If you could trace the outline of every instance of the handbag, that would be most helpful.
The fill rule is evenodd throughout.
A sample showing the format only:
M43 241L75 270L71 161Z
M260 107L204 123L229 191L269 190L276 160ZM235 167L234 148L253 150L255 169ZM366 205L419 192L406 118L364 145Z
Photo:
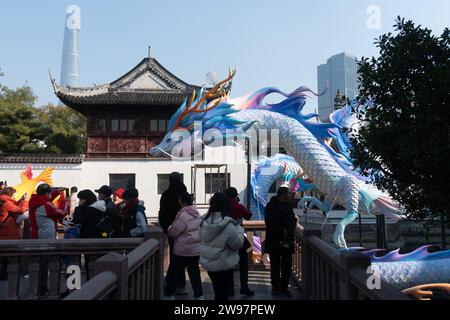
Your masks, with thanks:
M244 235L244 240L243 249L247 250L252 247L251 244L246 235Z

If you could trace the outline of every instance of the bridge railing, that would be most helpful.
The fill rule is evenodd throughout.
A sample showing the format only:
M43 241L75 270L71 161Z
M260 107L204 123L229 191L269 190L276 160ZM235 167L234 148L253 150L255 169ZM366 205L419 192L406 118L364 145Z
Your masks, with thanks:
M340 252L321 239L321 230L308 230L298 224L295 234L295 253L293 257L293 279L301 286L303 295L306 299L319 300L409 300L410 298L394 288L381 279L378 280L380 284L378 288L370 283L369 277L373 275L367 272L370 265L370 258L359 253L346 251Z
M81 289L75 291L65 298L65 300L105 300L109 299L118 300L161 300L163 295L163 284L164 234L160 228L151 228L149 232L145 234L144 242L126 255L115 252L111 252L95 261L95 276L89 281L84 284Z
M371 289L368 285L368 280L371 275L367 271L371 263L369 257L356 252L340 252L324 241L320 230L306 229L298 223L295 232L295 251L293 255L292 280L302 289L303 296L307 299L320 300L352 300L356 299L403 300L409 298L385 282L380 279L380 289ZM264 242L266 226L263 221L244 221L244 226L250 241L256 232ZM251 264L249 268L255 268L256 264ZM263 258L259 264L263 266Z
M39 272L43 258L48 261L48 267L49 299L60 299L61 289L65 287L64 278L68 266L77 266L91 276L95 274L96 265L94 262L100 257L110 252L118 252L126 254L133 250L144 242L144 238L129 238L125 239L75 239L53 240L4 240L0 241L0 258L3 264L7 264L8 286L7 299L11 300L26 299L38 299ZM28 282L28 288L24 287L24 282ZM22 292L24 288L26 293Z

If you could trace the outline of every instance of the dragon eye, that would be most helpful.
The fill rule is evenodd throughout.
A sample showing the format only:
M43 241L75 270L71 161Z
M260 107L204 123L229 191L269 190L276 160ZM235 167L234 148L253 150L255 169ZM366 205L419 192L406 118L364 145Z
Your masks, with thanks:
M171 138L168 138L166 142L169 143L171 142Z

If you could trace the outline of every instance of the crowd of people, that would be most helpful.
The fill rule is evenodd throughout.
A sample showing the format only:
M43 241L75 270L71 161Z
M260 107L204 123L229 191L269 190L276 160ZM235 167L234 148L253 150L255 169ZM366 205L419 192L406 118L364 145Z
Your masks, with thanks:
M252 248L242 225L242 221L251 219L252 214L240 202L237 189L232 187L211 197L208 211L203 217L194 205L193 196L188 193L180 172L170 173L168 189L161 196L158 217L159 224L168 239L170 260L166 275L164 293L166 299L175 299L175 295L186 295L186 269L196 300L204 300L200 266L206 270L212 284L216 300L226 300L234 296L234 269L239 265L240 285L240 294L247 296L255 295L248 285L248 251ZM120 189L113 191L111 187L105 185L96 190L83 190L79 192L76 187L72 187L63 205L56 205L52 202L58 197L64 198L65 189L51 187L47 184L41 184L30 198L26 195L16 201L14 197L16 190L11 187L3 187L0 191L0 240L20 240L22 232L19 221L29 220L31 239L56 239L58 223L63 225L64 239L81 238L99 238L142 237L147 230L148 224L143 201L139 200L139 193L137 189ZM272 294L291 297L288 287L292 264L292 255L294 251L294 234L296 219L292 208L289 203L290 193L288 188L280 187L265 209L266 239L263 246L263 252L269 254L271 269ZM38 288L40 296L48 294L47 282L49 257L42 257L40 263L39 284ZM7 261L3 260L1 274L5 278Z
M208 211L203 218L193 204L193 200L183 183L181 175L175 172L170 175L168 190L162 194L160 203L159 222L168 238L170 254L170 261L165 281L165 299L174 300L176 294L181 295L187 293L186 288L185 269L187 271L194 294L194 298L200 300L204 299L200 270L201 265L207 272L212 284L216 300L227 300L234 295L234 268L239 265L240 283L240 295L253 296L254 292L248 287L248 251L251 245L242 226L242 221L251 219L252 214L240 202L237 189L232 187L222 192L215 193L211 198ZM264 252L269 254L271 269L272 295L292 296L288 288L294 250L294 236L296 220L293 210L289 203L290 193L288 188L281 187L266 207L265 214L266 229L267 231Z
M63 225L64 239L83 238L108 238L131 237L142 237L148 228L147 219L145 211L144 202L139 200L139 193L137 189L119 189L114 192L111 187L105 185L94 191L88 190L78 191L76 187L71 188L69 197L65 197L68 190L64 188L53 188L44 182L38 186L35 193L29 197L25 194L17 202L14 198L16 191L13 187L5 187L0 190L0 240L18 240L22 238L41 239L57 239L58 225ZM40 260L40 266L38 292L39 296L44 296L48 294L48 269L49 257L42 256ZM7 275L7 259L2 259L0 278L5 279ZM58 198L65 200L54 204L54 200ZM28 225L30 230L25 230ZM22 223L28 219L28 223ZM29 237L24 236L29 233Z

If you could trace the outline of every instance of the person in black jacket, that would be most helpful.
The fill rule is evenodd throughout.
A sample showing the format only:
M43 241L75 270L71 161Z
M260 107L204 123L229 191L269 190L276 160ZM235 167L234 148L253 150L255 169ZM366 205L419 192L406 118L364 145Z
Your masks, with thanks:
M121 236L123 224L124 217L118 209L113 201L112 196L113 192L112 188L104 184L103 186L94 191L98 194L98 200L102 200L105 201L107 222L106 223L105 229L112 230L109 236L113 238L117 238Z
M79 200L79 206L75 208L72 222L75 224L80 224L80 238L101 238L102 236L99 232L97 227L99 223L104 215L106 211L106 203L102 200L98 200L94 193L90 190L83 190L78 193L77 196ZM84 255L86 269L87 279L90 280L90 259L88 255Z
M168 229L173 222L176 216L181 208L178 200L181 194L187 193L187 189L183 182L183 179L181 174L177 172L172 172L169 177L169 186L167 190L162 194L160 201L160 208L158 216L159 224L163 230L167 235ZM177 280L178 284L178 288L175 294L187 294L186 287L186 279L184 273L180 273ZM170 257L170 261L173 261L173 254L174 240L168 236Z
M265 242L265 253L269 253L271 272L272 294L276 295L281 294L287 297L291 297L293 295L289 292L288 288L292 265L292 255L294 252L294 233L297 222L292 207L289 202L289 189L285 187L280 187L277 192L277 196L272 197L265 209L266 239Z
M75 224L80 224L80 238L99 238L101 237L97 230L97 226L106 210L106 206L104 201L97 199L94 193L90 190L84 190L79 192L77 196L79 199L79 206L75 208L72 222Z

